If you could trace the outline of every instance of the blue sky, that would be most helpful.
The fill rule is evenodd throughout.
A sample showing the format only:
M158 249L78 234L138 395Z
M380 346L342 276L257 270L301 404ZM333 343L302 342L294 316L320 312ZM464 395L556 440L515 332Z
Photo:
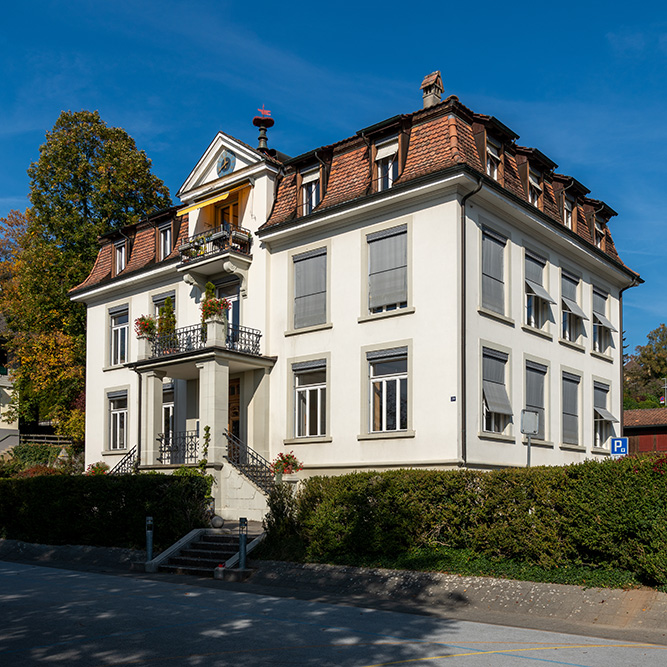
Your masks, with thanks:
M667 299L663 285L667 252L663 199L667 177L665 109L667 105L667 9L660 3L642 5L641 13L621 2L499 3L353 3L271 2L235 3L220 1L26 1L5 7L0 45L0 216L27 206L28 180L26 171L61 110L97 109L108 124L125 128L153 161L153 169L174 195L218 129L256 146L257 133L250 121L263 103L277 122L270 132L270 145L292 155L344 138L361 128L398 113L408 113L421 107L419 86L424 74L441 69L446 94L455 94L473 110L495 116L520 135L520 144L537 147L559 165L558 172L573 175L620 214L610 225L620 256L646 280L646 284L625 293L625 323L628 349L644 343L648 332L667 320Z

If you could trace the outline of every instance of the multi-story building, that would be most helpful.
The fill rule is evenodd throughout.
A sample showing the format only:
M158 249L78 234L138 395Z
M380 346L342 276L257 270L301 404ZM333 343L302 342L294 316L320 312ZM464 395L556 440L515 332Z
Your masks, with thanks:
M519 428L522 409L539 413L538 433L532 437L532 464L558 464L607 456L622 410L622 294L641 279L620 260L607 225L615 212L572 177L557 174L555 163L537 149L517 146L517 135L495 118L471 112L454 95L441 102L442 83L438 72L423 81L423 109L374 124L339 142L290 159L266 147L266 130L273 120L259 117L260 145L256 150L220 131L177 194L184 204L102 238L98 259L89 277L71 295L88 306L87 408L86 463L104 459L112 465L138 459L142 467L167 469L199 460L205 426L210 428L209 468L216 474L217 510L227 516L261 514L264 496L234 464L257 452L268 460L290 449L305 463L304 475L406 467L497 467L526 465L528 441ZM136 317L155 312L169 295L176 302L177 343L137 341L131 327ZM203 340L198 307L208 281L232 303L226 330L214 324Z

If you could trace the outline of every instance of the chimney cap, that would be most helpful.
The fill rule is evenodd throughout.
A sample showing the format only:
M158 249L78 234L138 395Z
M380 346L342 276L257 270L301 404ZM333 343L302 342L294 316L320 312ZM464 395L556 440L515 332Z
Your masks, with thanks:
M423 92L423 107L427 108L436 104L441 101L441 96L444 90L440 71L437 70L424 77L420 88Z

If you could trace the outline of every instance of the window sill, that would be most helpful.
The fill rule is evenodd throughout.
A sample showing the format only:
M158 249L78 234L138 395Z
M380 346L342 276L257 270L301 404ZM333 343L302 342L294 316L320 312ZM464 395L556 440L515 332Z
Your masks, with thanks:
M483 440L488 440L508 443L515 444L516 440L514 436L499 433L487 432L479 432L478 437Z
M561 443L560 448L560 449L565 450L579 452L586 452L586 448L584 446L566 443Z
M550 449L554 449L554 443L551 441L542 440L538 439L531 439L531 447L538 447ZM528 442L527 439L522 442L523 445L527 446Z
M379 432L360 434L357 436L357 440L382 440L402 438L411 438L415 437L415 430L406 430L404 431L391 431Z
M333 328L333 324L331 322L327 322L327 323L306 327L295 329L288 330L284 332L284 336L287 337L307 333L323 330L325 330Z
M559 343L564 346L581 352L585 352L585 348L584 345L570 341L560 338Z
M105 366L102 368L102 372L106 372L125 368L125 364L128 362L124 362L123 364L119 364L115 365Z
M102 456L108 456L123 455L127 454L128 450L127 447L125 448L113 450L105 450L102 452Z
M607 354L597 352L593 350L590 353L592 357L611 363L613 363L614 360L612 356Z
M553 336L549 333L535 327L532 327L528 325L522 325L522 330L533 335L535 335L551 341L553 340Z
M283 439L283 445L297 445L318 444L322 444L331 443L333 439L331 436L315 436L311 437L304 437Z
M610 450L606 448L596 447L591 448L591 452L595 454L599 454L610 455Z
M358 323L362 323L366 322L394 317L411 314L415 312L415 307L407 307L384 312L369 314L358 318Z
M502 314L480 307L478 309L478 313L483 316L496 320L504 324L514 327L515 323L513 319Z

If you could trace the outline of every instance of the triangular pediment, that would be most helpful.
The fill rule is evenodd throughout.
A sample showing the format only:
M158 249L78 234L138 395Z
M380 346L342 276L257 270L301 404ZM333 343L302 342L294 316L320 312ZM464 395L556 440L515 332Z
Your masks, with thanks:
M222 132L219 131L179 190L177 196L183 201L187 201L189 193L197 192L204 186L211 185L234 179L234 174L264 161L264 155L242 142Z

